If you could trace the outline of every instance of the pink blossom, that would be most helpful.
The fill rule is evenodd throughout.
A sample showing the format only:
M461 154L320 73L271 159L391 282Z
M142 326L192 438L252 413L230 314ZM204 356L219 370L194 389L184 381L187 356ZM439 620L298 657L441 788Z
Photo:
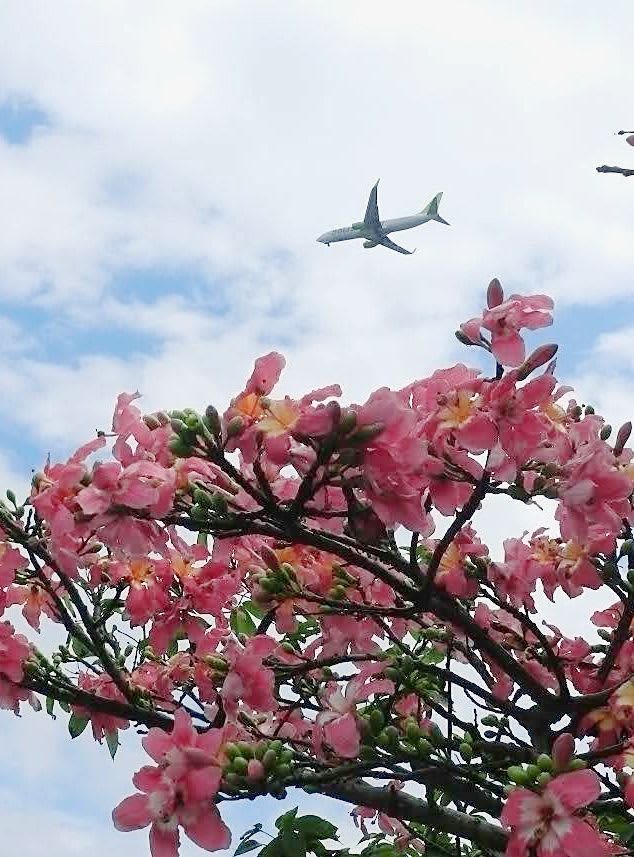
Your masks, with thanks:
M181 709L176 712L173 731L169 734L153 727L142 742L143 747L158 765L142 767L134 776L133 781L139 792L122 801L113 812L113 819L117 830L128 831L150 826L150 848L152 857L177 857L179 848L179 827L182 826L187 836L205 850L214 851L230 847L231 836L212 801L218 789L222 775L221 762L219 755L223 736L221 730L214 729L199 735L193 727L190 716Z
M501 365L520 366L525 358L525 344L519 332L523 328L534 330L552 324L552 315L553 301L545 295L520 296L512 295L508 299L483 311L482 320L474 318L460 326L463 331L474 343L479 340L481 327L491 332L491 351Z
M26 701L31 698L31 693L18 686L24 677L24 665L30 654L30 647L26 638L20 634L16 634L12 625L8 621L0 622L0 708L12 709L17 715L19 708L19 701Z
M509 796L502 812L501 821L511 832L506 852L507 857L528 857L532 853L537 857L599 857L610 854L609 844L591 825L574 813L598 798L601 788L598 776L593 771L582 770L560 775L552 780L540 795L523 788L514 789Z

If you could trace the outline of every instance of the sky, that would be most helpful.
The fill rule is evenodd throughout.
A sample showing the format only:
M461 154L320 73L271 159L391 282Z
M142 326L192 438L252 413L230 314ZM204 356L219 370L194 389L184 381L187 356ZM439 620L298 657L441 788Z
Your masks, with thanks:
M1 5L0 79L0 485L23 491L48 454L62 458L109 423L118 392L140 390L144 409L224 406L250 373L254 357L276 348L289 360L279 390L294 395L335 381L342 384L347 401L363 401L378 386L396 387L443 366L474 357L452 337L459 323L479 312L488 280L497 275L508 292L548 293L557 300L556 323L542 341L560 342L558 375L617 426L632 414L634 311L634 180L594 172L600 163L634 166L634 153L615 132L631 123L633 7L614 0L608 16L596 2L476 0L365 2L201 0L47 4L22 0ZM63 722L28 713L20 721L4 714L0 745L0 820L7 854L23 856L146 854L145 833L120 835L110 827L109 811L130 789L130 776L142 757L132 735L115 763L86 735L70 743ZM420 211L439 190L449 228L433 222L398 238L417 253L408 257L351 242L327 248L314 240L324 231L362 219L370 188L380 176L379 209L384 219ZM516 536L529 527L522 508L503 518ZM254 804L232 816L237 834L253 820ZM499 513L482 514L482 528L499 538ZM262 821L280 808L260 806Z

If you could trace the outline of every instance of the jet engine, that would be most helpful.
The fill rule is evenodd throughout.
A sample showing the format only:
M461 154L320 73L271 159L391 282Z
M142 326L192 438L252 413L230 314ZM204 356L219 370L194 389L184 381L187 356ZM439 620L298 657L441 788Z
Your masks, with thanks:
M377 246L378 242L370 240L364 240L363 243L363 247L367 249L372 248Z

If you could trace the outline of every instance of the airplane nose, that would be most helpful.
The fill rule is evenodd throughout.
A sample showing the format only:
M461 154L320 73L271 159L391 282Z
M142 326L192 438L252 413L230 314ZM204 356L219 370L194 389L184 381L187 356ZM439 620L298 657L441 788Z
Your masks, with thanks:
M326 233L324 233L315 240L320 243L326 243Z

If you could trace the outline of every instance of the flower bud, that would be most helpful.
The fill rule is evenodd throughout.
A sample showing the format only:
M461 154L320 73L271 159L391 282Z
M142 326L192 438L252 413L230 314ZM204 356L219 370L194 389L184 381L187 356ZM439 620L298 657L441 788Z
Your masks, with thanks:
M248 763L247 759L242 756L238 756L233 759L231 764L231 768L232 772L242 776L246 775L248 770Z
M474 341L464 333L461 329L457 329L454 334L458 341L462 344L467 346L471 346L480 345L480 342Z
M493 278L489 284L487 291L487 305L489 309L499 306L504 300L504 293L500 282L497 278Z
M539 775L543 771L535 764L529 764L526 769L526 772L530 780L535 780ZM552 766L552 760L551 763Z
M266 773L262 762L257 759L252 759L248 762L247 771L247 778L252 782L256 782L264 779Z
M262 763L266 771L270 771L276 766L277 762L277 755L274 750L269 748L265 753L262 759Z
M151 414L148 414L143 417L143 421L148 428L148 429L153 430L157 429L161 427L161 422L157 418L157 417Z
M473 748L468 742L464 742L460 744L458 749L461 756L466 762L470 761L473 755Z
M631 134L625 138L626 143L627 143L632 146L634 146L634 134Z
M574 737L571 733L565 732L558 736L553 744L552 751L552 759L555 767L558 771L567 767L573 756L575 748L575 741Z
M632 424L630 420L622 425L618 431L613 450L615 456L618 457L622 452L632 432Z
M609 438L612 431L611 425L605 424L600 431L599 436L601 440L605 441Z
M545 754L540 754L536 760L536 764L540 771L545 772L552 772L554 765L553 759L549 755Z
M280 569L280 564L277 556L273 550L267 545L262 545L259 550L259 554L269 569L276 571Z
M547 772L542 772L537 778L537 782L539 786L545 787L550 783L552 779L552 775Z
M547 344L539 347L533 352L517 370L517 380L521 381L525 379L534 371L541 366L549 362L554 356L558 349L558 345L554 344Z
M213 405L208 405L205 411L203 422L212 434L216 436L221 434L221 424L218 412Z
M356 431L349 439L351 443L359 444L363 444L368 442L381 433L385 428L384 424L380 422L364 425Z
M370 724L372 729L375 734L378 734L383 728L385 724L385 717L383 713L380 709L374 709L370 715Z
M338 428L339 434L345 435L352 431L356 427L357 421L357 415L355 411L349 408L341 412Z
M226 427L226 432L227 440L240 434L241 434L244 429L244 422L241 416L234 416L229 422Z
M530 778L522 766L512 766L507 769L507 774L510 781L518 785L524 786L529 784Z
M177 436L170 439L168 446L173 455L178 458L184 458L192 456L193 451L192 447L179 436Z

